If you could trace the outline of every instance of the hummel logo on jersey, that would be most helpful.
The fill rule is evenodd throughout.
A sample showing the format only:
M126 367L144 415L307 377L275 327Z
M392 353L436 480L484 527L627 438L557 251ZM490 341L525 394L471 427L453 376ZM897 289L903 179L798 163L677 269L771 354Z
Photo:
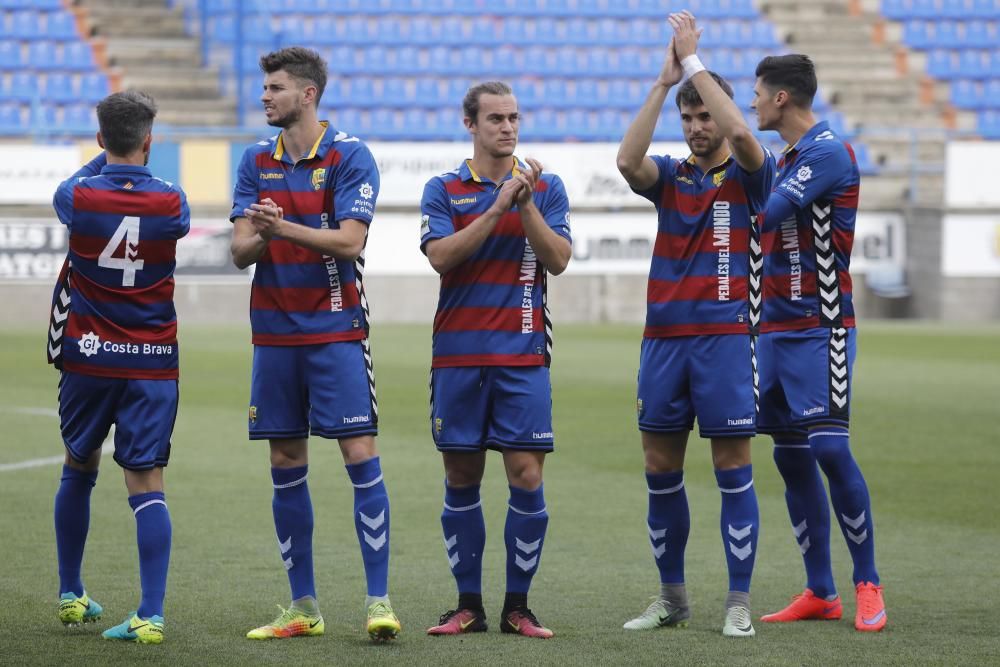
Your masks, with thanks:
M814 141L832 140L836 138L830 130L826 130L815 137Z
M79 347L82 354L87 357L97 354L100 348L100 338L92 332L88 332L78 341Z
M456 206L470 204L476 204L477 198L473 196L471 197L457 198L452 198L451 201L452 205Z

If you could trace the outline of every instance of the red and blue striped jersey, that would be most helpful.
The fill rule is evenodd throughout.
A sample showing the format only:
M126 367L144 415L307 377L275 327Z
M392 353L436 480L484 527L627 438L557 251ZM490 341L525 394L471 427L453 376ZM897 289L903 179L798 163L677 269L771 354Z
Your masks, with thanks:
M651 338L715 334L747 334L755 322L760 299L759 286L760 253L753 216L764 206L773 176L773 159L765 149L765 163L754 174L744 171L732 157L708 171L702 171L692 156L683 161L665 156L651 156L659 170L659 179L649 189L635 192L654 203L658 213L658 225L647 289L647 312L644 337Z
M338 131L324 121L324 131L307 155L293 163L285 151L281 134L259 142L245 151L238 171L230 220L244 216L244 210L268 197L284 209L284 220L317 229L339 229L341 220L352 219L369 225L372 220L380 182L375 160L366 145L357 138ZM252 285L250 313L253 343L257 345L302 345L362 339L368 335L367 305L362 282L364 255L354 261L337 259L298 245L276 236L269 243L257 262Z
M58 187L53 202L58 218L69 230L68 270L60 276L68 279L68 313L61 313L54 302L52 329L65 325L61 343L61 369L96 376L136 379L176 379L178 375L177 323L173 299L176 242L190 230L190 213L184 192L177 186L152 176L147 167L107 163L103 153ZM64 281L56 286L56 301L66 288Z
M484 243L465 261L441 276L439 300L433 327L433 368L464 366L536 366L549 364L551 353L551 324L546 303L546 270L536 257L525 235L516 206L502 216ZM454 171L433 178L426 184L421 202L421 247L425 252L428 241L446 237L462 229L486 212L495 201L501 185L519 171L528 168L514 157L512 170L500 183L494 183L474 172L467 161ZM534 201L547 225L557 233L571 241L568 200L562 180L554 174L542 173L534 191Z
M761 331L784 331L820 327L853 327L855 322L849 266L856 220L860 180L859 170L852 148L831 131L826 121L812 127L793 147L786 148L778 163L774 189L760 218L764 259L764 298Z

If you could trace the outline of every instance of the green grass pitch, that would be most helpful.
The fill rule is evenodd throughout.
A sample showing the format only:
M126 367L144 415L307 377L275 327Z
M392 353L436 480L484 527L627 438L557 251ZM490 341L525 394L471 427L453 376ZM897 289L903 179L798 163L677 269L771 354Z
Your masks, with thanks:
M996 664L1000 535L996 515L1000 469L1000 329L990 326L960 330L927 325L872 324L862 327L855 376L852 444L872 491L879 567L885 586L889 624L881 635L861 635L852 628L854 605L848 551L835 527L832 543L837 582L846 604L844 621L773 626L757 622L753 640L721 637L726 576L718 523L719 501L706 444L692 437L686 469L693 526L686 559L694 620L686 629L627 634L620 625L644 608L659 586L644 525L646 498L634 409L640 326L557 326L553 375L557 451L546 464L546 493L551 520L544 554L529 604L557 636L549 642L499 634L497 619L503 592L503 523L506 489L499 457L491 454L483 490L488 533L483 592L492 627L486 634L457 638L430 638L423 631L456 601L441 538L442 467L429 435L427 383L430 333L421 326L379 326L373 336L381 421L379 444L392 505L391 595L405 629L398 642L374 647L361 630L364 578L351 516L351 489L334 442L312 440L310 488L315 508L315 565L326 636L260 643L244 640L245 631L272 618L289 596L272 526L266 445L247 442L245 431L251 352L247 327L195 328L181 323L182 399L166 481L174 535L166 608L166 641L162 646L111 645L98 632L123 619L138 601L138 570L133 521L120 472L108 457L94 493L84 575L89 592L106 607L106 618L95 626L65 630L56 619L57 577L51 513L59 465L0 472L0 664L152 665L365 664L455 665L484 664L857 664ZM44 365L44 331L0 332L0 465L62 454L55 409L57 374ZM751 598L755 617L782 606L805 583L801 561L792 537L768 438L754 440L755 477L763 521Z

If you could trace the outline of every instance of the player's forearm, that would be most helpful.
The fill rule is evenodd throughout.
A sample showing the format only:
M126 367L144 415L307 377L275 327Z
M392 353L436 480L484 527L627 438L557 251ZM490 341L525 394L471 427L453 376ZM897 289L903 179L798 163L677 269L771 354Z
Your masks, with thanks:
M474 254L483 244L495 227L500 218L500 213L490 209L463 229L446 237L430 241L426 248L427 257L432 267L438 274L442 275L453 269Z
M571 257L572 251L570 242L550 228L546 223L538 208L532 202L527 206L519 209L525 234L537 258L550 274L559 275L565 270Z
M316 229L281 219L276 234L280 237L295 244L338 259L352 261L359 257L364 248L365 238L364 233L358 233L353 229Z
M233 237L231 243L231 255L235 266L240 269L244 269L257 262L266 249L268 241L255 232L245 218L240 218L234 221Z
M626 131L619 148L617 159L617 166L619 170L629 183L640 173L645 158L651 144L656 125L670 86L657 82L650 91L645 101Z
M691 80L708 111L722 133L727 139L738 163L747 171L756 172L764 162L764 153L736 103L718 84L707 71L703 70L693 75Z

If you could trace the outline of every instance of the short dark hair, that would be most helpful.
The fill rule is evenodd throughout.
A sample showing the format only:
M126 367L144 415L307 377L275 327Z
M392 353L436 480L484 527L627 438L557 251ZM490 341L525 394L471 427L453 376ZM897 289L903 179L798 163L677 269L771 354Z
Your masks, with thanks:
M122 92L113 93L99 102L96 108L102 140L107 151L111 154L119 157L130 155L141 148L146 138L150 133L158 109L152 97L140 91L130 90Z
M327 63L318 52L304 47L295 46L285 48L263 55L259 61L260 69L265 73L269 74L282 70L286 71L289 75L301 80L307 81L317 87L316 103L317 107L327 84Z
M676 97L676 103L679 110L683 104L692 107L702 106L704 103L694 84L690 78L679 88ZM731 86L723 77L712 71L707 72L730 98L734 99L734 92Z
M507 95L512 95L513 91L509 85L500 81L488 81L473 86L469 88L465 95L462 103L464 116L469 118L475 123L478 115L480 97L484 94L489 94L502 96Z
M818 87L814 63L807 55L799 54L789 54L779 56L768 56L762 59L756 69L755 75L772 93L782 89L788 93L792 101L796 106L810 109Z

